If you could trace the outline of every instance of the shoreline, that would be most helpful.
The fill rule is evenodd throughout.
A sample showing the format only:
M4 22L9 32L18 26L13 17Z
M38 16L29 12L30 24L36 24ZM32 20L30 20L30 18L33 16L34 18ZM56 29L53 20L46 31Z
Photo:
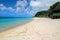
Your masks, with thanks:
M30 21L27 21L23 23L17 24L18 25L8 26L11 28L7 28L1 31L0 32L0 33L13 29L19 26L25 25L26 24L30 22L31 21L33 20L28 20Z
M44 39L48 40L52 39L50 40L56 40L54 39L59 40L60 40L60 35L59 37L60 33L60 30L59 32L60 28L60 20L59 22L60 18L59 20L54 20L47 18L36 18L36 16L33 20L28 23L27 23L23 25L19 25L12 29L7 30L1 33L0 34L0 40L6 40L10 39L15 40L43 40L41 39L46 40ZM57 37L57 38L56 39L56 37Z

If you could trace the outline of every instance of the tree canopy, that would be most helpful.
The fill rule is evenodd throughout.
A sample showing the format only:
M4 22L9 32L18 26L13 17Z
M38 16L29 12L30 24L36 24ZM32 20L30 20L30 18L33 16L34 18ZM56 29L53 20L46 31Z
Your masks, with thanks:
M44 11L40 11L36 13L35 17L47 17L47 14L51 12L60 2L58 2L54 3L52 6L51 5L49 9Z

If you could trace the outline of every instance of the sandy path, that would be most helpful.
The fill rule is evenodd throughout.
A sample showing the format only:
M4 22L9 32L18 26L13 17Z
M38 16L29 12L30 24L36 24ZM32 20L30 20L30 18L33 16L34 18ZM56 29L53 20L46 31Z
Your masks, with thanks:
M24 25L14 28L4 32L0 33L0 40L60 40L60 19L56 19L54 20L47 18L34 18L34 20Z

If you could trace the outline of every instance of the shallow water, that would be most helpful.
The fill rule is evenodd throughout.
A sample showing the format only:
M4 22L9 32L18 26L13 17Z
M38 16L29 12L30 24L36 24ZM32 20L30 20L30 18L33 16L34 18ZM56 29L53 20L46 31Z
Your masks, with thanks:
M21 25L22 24L27 23L33 19L31 18L0 18L0 31L4 30L8 28L10 28L19 24Z

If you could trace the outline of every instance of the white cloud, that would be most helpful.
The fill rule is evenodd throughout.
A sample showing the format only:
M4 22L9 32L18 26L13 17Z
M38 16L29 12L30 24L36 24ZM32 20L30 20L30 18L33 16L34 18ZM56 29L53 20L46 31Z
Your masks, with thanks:
M31 0L30 5L32 9L33 10L31 12L35 13L41 10L40 8L44 5L41 4L43 3L38 0L36 1L32 0L34 1Z
M7 8L2 4L0 4L0 8L1 10L5 10Z
M0 4L0 9L3 10L7 10L12 12L16 9L14 9L11 7L6 7L2 4Z
M19 8L18 6L15 11L18 12L21 10L20 6Z
M27 7L29 8L26 8L24 12L30 15L31 16L36 15L34 14L38 11L31 9L31 7Z
M24 12L25 8L27 5L28 4L26 0L20 1L22 0L17 1L17 2L15 6L16 7L15 11L16 13L23 12Z
M31 1L30 4L30 6L35 7L40 7L41 6L41 2L37 1Z
M16 10L11 7L7 7L9 8L7 8L5 9L12 12Z
M19 13L23 11L22 8L18 7L15 9L16 14L17 13Z
M31 6L33 11L36 12L41 11L43 8L44 10L49 9L47 8L51 5L41 2L43 1L38 0L34 1L31 0L30 5Z
M59 0L31 0L30 5L31 6L33 10L37 11L41 10L40 11L42 10L46 10L53 4Z
M23 0L25 1L19 1L21 0L17 1L16 5L15 6L17 7L22 6L20 7L25 7L27 5L27 1Z

